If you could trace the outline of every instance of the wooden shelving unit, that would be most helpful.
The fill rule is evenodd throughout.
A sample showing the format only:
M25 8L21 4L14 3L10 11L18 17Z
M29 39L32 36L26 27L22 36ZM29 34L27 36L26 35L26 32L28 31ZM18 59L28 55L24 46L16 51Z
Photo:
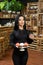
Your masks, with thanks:
M0 27L0 59L3 59L1 58L5 56L7 51L10 49L11 49L11 47L9 43L10 41L10 34L12 33L13 29L13 27L7 27L4 26Z
M43 40L40 40L40 50L43 51Z
M5 49L3 48L4 46L4 37L0 37L0 58L1 60L4 54L3 51L5 52Z
M28 29L28 25L29 27L30 26L32 30L35 37L33 42L34 43L30 44L30 49L33 50L43 51L43 11L41 11L41 8L43 10L43 3L42 5L43 1L43 0L42 1L38 0L40 1L36 3L37 2L31 3L27 3L27 18L29 18L29 21L28 20L29 25L28 24L27 27ZM29 22L30 21L30 24Z

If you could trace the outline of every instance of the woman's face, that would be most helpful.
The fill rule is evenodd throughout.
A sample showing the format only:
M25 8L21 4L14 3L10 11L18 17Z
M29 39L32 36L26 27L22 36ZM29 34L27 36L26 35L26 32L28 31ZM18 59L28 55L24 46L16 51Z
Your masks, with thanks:
M18 22L19 20L19 26L24 26L24 17L22 16L20 16Z

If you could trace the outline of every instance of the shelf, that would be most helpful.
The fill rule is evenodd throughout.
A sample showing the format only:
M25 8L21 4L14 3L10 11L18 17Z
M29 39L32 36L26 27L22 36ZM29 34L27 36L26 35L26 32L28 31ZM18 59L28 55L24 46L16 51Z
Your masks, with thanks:
M37 13L42 15L43 15L43 13Z
M43 40L43 38L36 37L36 38L33 39L39 40Z
M15 19L15 17L10 18L10 17L7 18L3 17L1 18L0 19Z
M43 0L39 0L39 2L43 2Z
M43 28L43 25L37 27L41 28L39 27Z
M0 12L0 18L4 18L2 19L7 18L5 19L9 18L8 19L12 18L16 18L14 17L18 14L10 13L5 13L7 12L4 13Z
M35 3L27 3L27 11L29 11L31 13L37 13L38 11L38 3L34 2Z

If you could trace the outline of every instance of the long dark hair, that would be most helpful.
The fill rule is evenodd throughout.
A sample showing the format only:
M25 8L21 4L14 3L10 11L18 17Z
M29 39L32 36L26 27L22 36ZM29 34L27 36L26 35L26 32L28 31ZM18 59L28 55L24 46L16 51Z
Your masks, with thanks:
M17 15L15 19L15 23L14 30L18 30L19 28L19 24L18 26L19 22L19 20L18 22L19 18L20 17L22 17L20 16L24 17L24 29L26 29L26 23L25 18L22 14L18 14L20 15Z

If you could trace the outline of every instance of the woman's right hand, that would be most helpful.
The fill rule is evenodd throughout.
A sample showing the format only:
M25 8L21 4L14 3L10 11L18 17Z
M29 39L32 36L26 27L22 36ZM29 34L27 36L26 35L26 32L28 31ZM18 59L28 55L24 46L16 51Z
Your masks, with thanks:
M21 45L18 43L16 43L16 47L19 47Z
M24 47L30 46L29 45L26 41L24 44Z

